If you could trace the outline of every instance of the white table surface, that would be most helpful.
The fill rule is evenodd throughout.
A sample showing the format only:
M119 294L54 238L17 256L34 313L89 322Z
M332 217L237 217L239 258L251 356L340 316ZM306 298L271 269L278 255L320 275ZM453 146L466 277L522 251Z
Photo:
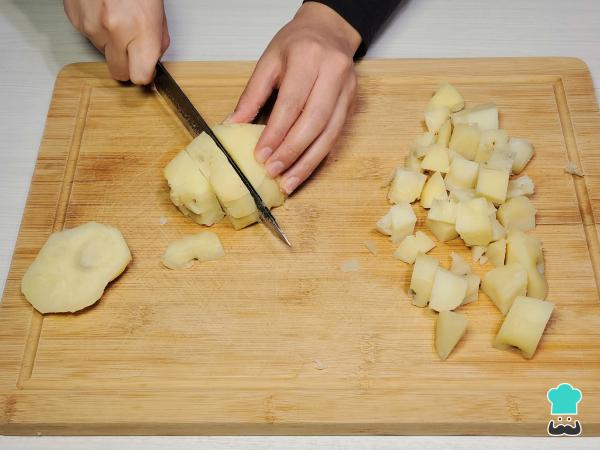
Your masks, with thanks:
M397 12L367 56L386 58L510 56L576 56L587 62L595 80L596 93L600 95L600 0L408 0ZM96 51L72 29L65 17L60 0L0 0L0 143L0 249L0 284L4 285L24 207L56 74L65 63L99 60ZM226 449L243 448L248 450L274 448L297 449L415 449L446 448L529 449L533 448L564 449L600 448L600 438L404 437L0 437L0 449L101 449L116 448L139 449L184 449L195 448ZM295 0L166 0L172 44L164 59L169 60L256 60L272 36L293 14L300 2Z

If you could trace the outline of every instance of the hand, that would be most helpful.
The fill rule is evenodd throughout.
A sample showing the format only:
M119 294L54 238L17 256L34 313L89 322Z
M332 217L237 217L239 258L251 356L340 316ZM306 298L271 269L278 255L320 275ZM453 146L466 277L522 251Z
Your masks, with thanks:
M330 151L341 133L345 121L354 103L357 85L353 62L353 56L361 42L359 33L333 10L317 2L308 2L301 7L295 17L277 33L261 57L233 113L226 121L233 123L252 121L275 87L279 89L278 97L266 127L259 140L255 152L256 159L265 165L271 177L281 175L280 185L289 194L305 181Z
M154 77L155 65L169 45L170 41L162 0L64 0L64 9L69 19L76 29L83 34L105 55L111 75L118 81L131 81L136 84L143 85L149 84Z

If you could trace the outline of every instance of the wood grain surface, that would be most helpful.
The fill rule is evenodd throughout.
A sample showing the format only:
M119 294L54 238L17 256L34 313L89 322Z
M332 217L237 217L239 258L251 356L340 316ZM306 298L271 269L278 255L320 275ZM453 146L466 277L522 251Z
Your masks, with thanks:
M159 260L169 241L202 229L185 218L170 204L161 168L191 139L156 94L112 81L103 64L90 63L67 66L58 78L0 313L0 433L9 434L447 434L545 435L550 412L545 390L566 381L584 391L579 415L585 435L600 435L600 324L598 219L600 215L600 117L587 67L576 59L522 59L420 60L365 61L359 65L360 93L357 109L336 149L312 180L275 213L294 245L291 252L259 225L235 233L225 222L214 227L227 251L223 259L181 271L164 270ZM526 362L518 353L495 350L490 344L503 318L485 296L462 309L470 320L468 333L448 360L441 363L432 348L434 314L410 305L406 294L411 268L392 258L393 246L372 227L388 207L381 185L406 154L408 143L422 130L421 114L434 87L444 80L456 84L470 104L494 101L501 110L501 125L512 135L531 139L538 152L526 171L535 181L539 225L535 232L544 242L549 298L557 307L534 359ZM38 315L19 292L20 278L51 232L93 220L114 225L122 231L135 258L125 273L110 285L99 304L75 315ZM252 69L253 63L197 63L170 63L171 70L209 122L219 122L232 109ZM469 254L458 241L440 245L431 252L448 265L450 250ZM583 167L584 179L563 173L568 159ZM351 257L360 261L360 271L343 274L339 266ZM381 255L373 257L363 243L367 238L377 242ZM424 214L420 209L418 226L422 230Z

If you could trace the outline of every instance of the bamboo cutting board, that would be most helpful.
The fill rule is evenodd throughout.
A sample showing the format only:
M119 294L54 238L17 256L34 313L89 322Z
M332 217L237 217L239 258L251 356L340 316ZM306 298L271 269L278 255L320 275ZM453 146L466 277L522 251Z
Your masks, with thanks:
M9 434L453 434L544 435L551 416L546 390L566 381L584 392L578 415L585 435L600 435L600 263L598 225L600 218L600 118L588 69L579 59L528 59L422 60L365 61L359 64L360 94L357 109L336 149L312 180L275 213L294 245L291 252L259 225L235 233L225 222L214 227L227 250L224 259L173 272L161 267L160 257L170 241L202 229L182 216L170 203L161 168L191 139L156 94L112 81L103 63L67 65L58 78L0 312L0 433ZM501 111L501 125L512 135L531 139L538 152L526 171L535 181L539 225L535 232L544 242L550 300L557 305L534 359L527 361L514 352L496 350L490 345L503 317L486 297L461 309L469 317L469 330L448 361L440 362L433 349L434 314L410 305L407 293L411 268L392 258L392 244L374 231L374 222L387 211L386 192L381 187L395 166L402 164L409 143L422 131L421 114L436 85L446 80L458 86L469 104L495 102ZM122 231L135 257L126 272L110 285L100 303L78 314L40 316L18 291L22 275L50 233L92 220L114 225ZM253 67L253 63L180 63L168 65L200 110L214 124L232 110ZM468 257L466 248L455 240L431 251L447 267L450 249ZM569 159L584 169L585 178L571 177L562 170ZM358 273L342 273L339 265L353 257L361 263ZM372 256L363 244L368 238L378 244L380 256ZM418 229L423 229L423 211L419 209Z

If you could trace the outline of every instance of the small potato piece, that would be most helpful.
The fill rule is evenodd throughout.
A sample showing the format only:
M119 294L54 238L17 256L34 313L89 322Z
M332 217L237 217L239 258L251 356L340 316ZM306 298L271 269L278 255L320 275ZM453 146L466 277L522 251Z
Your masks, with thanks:
M488 206L486 200L482 198L476 198L465 202L459 203L457 211L456 230L467 245L471 246L476 245L484 246L488 245L492 237L492 224L488 212Z
M427 219L426 221L426 225L429 229L435 236L440 242L445 242L456 238L459 236L457 232L454 224L448 223Z
M492 241L496 241L506 237L506 230L500 223L496 218L496 213L492 216L494 217L490 216L492 223Z
M467 275L472 272L471 268L467 261L458 254L454 252L451 252L451 264L450 271L457 275Z
M409 149L412 152L419 158L422 158L426 153L425 149L436 142L436 135L430 132L426 132L417 138L416 138L414 142L410 144Z
M78 227L51 234L33 262L26 271L21 283L21 291L36 310L43 314L50 313L76 312L93 304L100 299L108 283L120 275L131 260L131 253L120 231L113 227L94 222L89 222Z
M515 228L524 231L535 230L535 222L536 210L531 201L526 196L519 196L510 199L504 204L499 207L497 214L498 219L503 226L508 229L513 229Z
M453 112L457 112L464 108L465 103L463 97L455 87L448 83L444 83L438 87L432 98L429 100L428 108L435 108L444 106L449 108Z
M547 295L548 287L547 281L544 275L539 269L544 267L541 241L536 237L529 235L518 229L511 229L508 234L506 260L507 263L519 263L523 265L527 272L528 276L527 295L537 298L545 299Z
M452 123L449 118L441 127L438 133L436 143L445 147L446 148L448 147L452 132Z
M488 245L487 249L486 254L490 262L496 267L500 267L504 265L506 253L506 239L501 239Z
M402 168L398 168L396 172L388 193L388 199L393 203L411 203L420 198L423 187L427 179L426 175Z
M498 110L495 104L490 103L466 109L452 115L452 120L454 125L461 124L473 124L477 125L479 129L483 131L492 129L497 130L499 127L499 121Z
M438 267L436 271L429 304L429 308L439 312L453 310L461 304L465 297L468 285L466 279L447 270Z
M409 235L404 238L395 252L394 257L406 263L411 264L415 262L416 258L419 253L426 253L435 247L435 243L424 233L421 231L417 231L415 235Z
M510 180L508 184L507 198L510 199L519 196L532 195L535 189L534 182L529 176L525 175L513 180Z
M510 172L504 170L500 170L481 167L479 173L477 180L476 192L496 204L500 204L505 203L508 186Z
M516 297L521 295L525 295L527 290L527 271L522 264L514 263L492 269L483 278L481 286L483 291L491 299L502 314L506 315Z
M527 140L523 139L515 138L511 138L509 143L510 151L514 154L513 161L512 169L513 173L517 174L521 173L531 159L534 153L533 147Z
M445 183L449 188L470 189L475 188L479 170L479 164L461 157L455 157L452 161L450 165L449 171L445 178Z
M485 255L487 251L487 247L485 246L477 246L477 245L471 247L471 252L473 264L479 262L481 266L487 262L487 256L485 256Z
M472 161L475 159L481 138L481 133L478 127L467 124L458 124L454 123L454 130L449 144L449 148L456 151L465 158Z
M215 233L206 231L193 235L187 236L171 243L167 248L162 258L163 265L170 269L178 269L191 267L193 260L206 261L216 260L225 255L224 250L218 237Z
M478 299L479 289L480 284L481 280L479 276L472 274L466 274L465 277L467 281L467 291L464 299L461 305L465 305L473 302Z
M415 152L411 150L406 157L405 161L405 165L404 165L406 169L411 170L418 173L422 173L421 164L421 160L416 156Z
M505 146L509 144L509 140L508 133L504 130L486 130L482 132L480 142L475 159L476 162L483 162L489 159L494 149L497 147Z
M526 359L531 359L535 352L550 318L554 307L552 303L535 298L522 296L518 296L514 301L495 339L494 345L498 348L505 349L511 346L519 348Z
M448 196L445 183L440 173L436 171L427 181L425 184L421 194L420 203L422 207L427 209L431 207L432 204L435 199L447 200Z
M435 347L440 359L445 361L462 337L467 329L468 321L464 316L458 313L450 311L443 311L439 313L436 321L435 332Z
M391 236L394 243L397 244L407 236L413 233L417 219L411 206L409 203L401 203L391 207L387 214L377 223L377 229L383 234Z
M429 109L425 112L425 121L428 131L432 133L437 133L444 124L450 117L450 109L445 106L438 107Z
M453 224L455 224L456 220L456 213L458 204L448 199L434 199L428 212L427 218L434 221L438 221Z
M450 194L450 199L458 203L473 199L477 197L474 189L463 189L450 186L449 188Z
M421 169L433 172L438 172L447 173L449 169L449 158L448 149L440 145L436 144L433 144L427 148L427 152L424 157L421 164Z
M439 261L434 257L420 253L416 258L411 278L410 289L414 294L412 304L416 306L423 307L427 306L430 298L436 271L439 265Z

